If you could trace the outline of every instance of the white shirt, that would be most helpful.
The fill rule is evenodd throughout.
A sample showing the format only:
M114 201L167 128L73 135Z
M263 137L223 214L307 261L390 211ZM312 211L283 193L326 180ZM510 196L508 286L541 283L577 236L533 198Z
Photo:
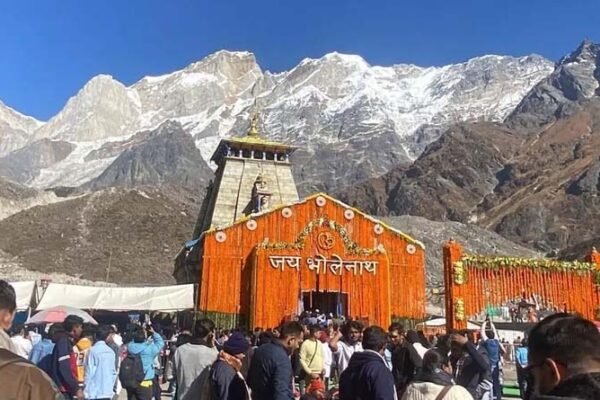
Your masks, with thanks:
M337 350L334 354L336 358L337 363L337 367L340 375L347 367L349 363L351 357L354 352L362 352L363 350L361 342L356 342L355 344L351 345L341 341L338 341L337 346Z
M323 351L323 364L325 372L324 375L325 378L329 378L331 375L331 368L333 361L333 354L327 342L321 347Z
M12 337L11 339L15 346L17 351L16 354L26 359L28 359L33 346L30 340L26 338L21 335L17 335Z

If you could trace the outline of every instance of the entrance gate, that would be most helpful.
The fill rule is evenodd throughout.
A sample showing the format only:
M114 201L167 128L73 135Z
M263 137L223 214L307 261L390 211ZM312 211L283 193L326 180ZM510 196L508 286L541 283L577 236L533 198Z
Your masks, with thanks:
M547 259L529 259L494 256L490 257L464 254L460 244L452 240L443 247L446 321L447 329L466 329L468 319L490 307L504 304L510 301L520 302L526 299L535 299L543 302L542 306L551 312L560 311L577 312L589 319L597 319L600 300L600 254L594 248L589 257L589 262L569 261L562 261ZM532 309L540 304L532 304Z

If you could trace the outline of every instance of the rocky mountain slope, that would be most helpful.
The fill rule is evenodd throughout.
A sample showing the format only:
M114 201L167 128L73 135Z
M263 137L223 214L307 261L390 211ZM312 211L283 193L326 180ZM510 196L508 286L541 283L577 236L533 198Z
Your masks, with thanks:
M0 220L26 209L36 206L44 205L60 201L62 200L53 193L39 190L20 185L0 177Z
M32 271L32 276L56 273L87 280L115 282L122 285L133 284L172 284L175 280L171 277L173 258L192 231L200 200L195 194L176 187L163 186L162 188L119 189L112 188L41 207L34 207L0 220L0 268L3 278L25 277L24 270Z
M160 187L147 187L136 189L113 188L100 190L93 193L42 207L34 207L0 221L0 273L5 277L28 279L46 274L56 274L55 279L63 281L65 277L122 284L169 284L175 282L171 276L173 261L183 242L190 237L196 216L200 208L201 197L192 192L167 185ZM442 266L441 247L451 237L464 244L467 250L493 254L510 254L524 256L537 256L535 252L512 243L494 233L472 226L454 222L436 222L417 217L393 217L386 221L422 241L426 244L428 285L440 286Z
M527 94L504 124L468 123L452 126L409 167L394 169L378 179L368 181L342 194L342 198L372 212L399 214L408 213L441 220L470 221L497 232L510 239L546 251L561 249L600 236L596 222L600 216L600 204L597 199L600 188L600 93L597 89L600 85L600 46L586 41L572 53L560 61L551 75L537 85Z
M314 190L331 190L382 174L397 165L409 162L417 156L427 144L436 139L444 125L465 120L502 120L531 88L551 72L552 64L541 57L482 56L460 64L427 68L403 64L388 67L372 66L359 56L331 53L319 59L306 59L290 70L275 74L262 70L252 53L220 51L181 70L162 76L144 78L128 87L107 75L94 76L48 123L31 122L35 128L5 130L0 122L0 137L5 138L6 150L19 150L0 159L0 165L12 164L10 171L0 168L0 174L39 188L83 185L100 176L119 155L119 143L141 139L133 135L141 131L153 130L167 120L177 121L192 138L206 163L221 137L245 134L250 113L255 109L260 109L264 136L301 147L296 156L296 178L303 194ZM31 163L11 163L15 157L20 159L31 157ZM67 143L57 157L57 143ZM0 121L9 121L0 112Z

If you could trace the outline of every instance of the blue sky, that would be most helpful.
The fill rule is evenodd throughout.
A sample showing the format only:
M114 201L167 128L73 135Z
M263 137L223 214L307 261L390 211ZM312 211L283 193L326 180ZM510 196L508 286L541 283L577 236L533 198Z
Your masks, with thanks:
M254 51L262 68L274 71L289 69L305 57L319 57L331 51L359 54L372 64L412 63L427 66L458 62L483 54L525 55L536 52L554 61L575 48L585 37L600 42L600 1L508 0L383 1L331 0L84 0L14 0L3 2L0 11L0 100L23 113L42 119L50 118L92 77L100 73L110 74L125 84L131 84L145 75L158 75L178 69L219 49Z

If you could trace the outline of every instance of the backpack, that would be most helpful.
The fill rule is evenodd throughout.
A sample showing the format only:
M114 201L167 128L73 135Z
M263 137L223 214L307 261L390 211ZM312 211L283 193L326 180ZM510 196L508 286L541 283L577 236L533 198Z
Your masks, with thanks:
M134 389L138 387L140 383L144 380L145 374L141 358L139 354L135 354L128 352L126 357L121 363L119 374L119 378L124 389Z
M214 398L213 396L214 392L213 387L212 370L213 372L212 366L207 366L201 373L192 383L189 388L182 400L191 400L196 399L209 400Z

